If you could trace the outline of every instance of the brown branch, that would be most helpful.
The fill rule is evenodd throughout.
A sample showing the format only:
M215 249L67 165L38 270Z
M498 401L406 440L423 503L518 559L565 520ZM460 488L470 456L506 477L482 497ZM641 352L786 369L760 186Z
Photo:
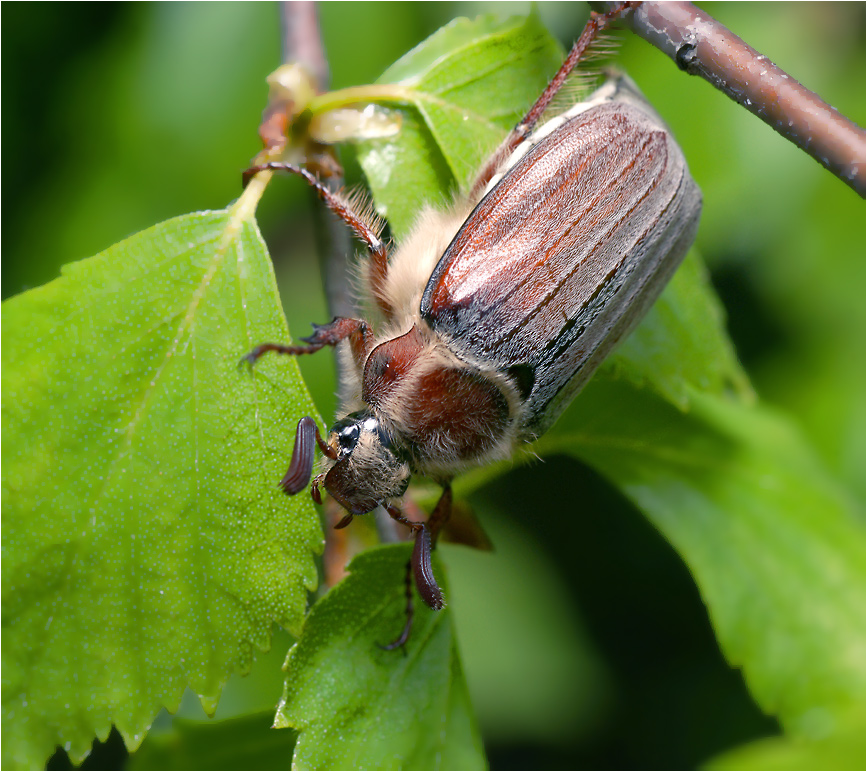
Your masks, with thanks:
M344 222L316 200L314 204L314 230L316 235L319 264L329 311L332 316L356 317L358 313L350 283L349 257L353 252L353 241ZM298 63L313 77L315 93L323 93L329 88L330 74L319 25L317 4L311 2L282 2L280 6L284 64ZM398 541L401 536L394 522L379 506L375 512L377 530L382 543ZM324 181L332 191L342 185L342 173L331 168ZM341 360L336 356L337 376L342 381ZM263 120L269 116L267 108ZM316 198L315 194L311 189L311 197Z
M320 270L324 284L329 311L332 315L352 317L356 315L350 284L347 258L352 252L351 238L343 222L324 207L320 206L317 199L314 206L315 227L320 261ZM317 6L310 2L284 2L280 5L284 63L298 63L315 79L314 87L317 94L328 90L330 75L319 26ZM335 189L341 185L343 176L332 173L326 181L330 189Z
M301 86L297 91L309 90L310 94L322 93L328 89L330 75L319 26L317 6L310 2L281 2L280 8L283 65L298 65L309 81ZM341 221L320 205L313 190L311 196L315 202L313 207L320 268L325 287L329 311L333 316L355 316L348 279L347 259L352 247L349 234ZM267 149L280 150L286 143L286 135L293 119L307 105L295 106L291 89L281 90L272 86L269 104L264 111L260 134ZM325 181L332 190L341 184L342 176L333 168Z
M702 77L799 147L861 195L865 197L865 131L822 100L699 8L689 2L645 2L623 19L626 26L670 57L685 72ZM621 4L617 2L591 2L595 11L607 11Z
M329 87L330 73L321 38L318 19L318 8L314 2L280 2L280 8L282 39L282 59L285 64L299 63L313 76L318 92L323 92Z

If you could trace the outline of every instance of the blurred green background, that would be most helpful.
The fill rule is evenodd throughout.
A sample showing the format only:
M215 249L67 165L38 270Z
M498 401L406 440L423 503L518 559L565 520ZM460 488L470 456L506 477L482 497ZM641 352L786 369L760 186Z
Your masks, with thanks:
M445 548L467 672L493 768L689 768L736 744L776 732L776 724L755 709L739 677L721 658L699 596L680 559L633 507L596 475L571 461L555 460L510 474L475 497L473 504L497 544L494 556ZM277 7L268 3L6 4L2 6L3 207L2 293L4 298L55 278L62 264L86 257L153 223L190 211L223 207L239 194L240 172L258 149L257 126L266 97L265 77L280 61ZM669 60L642 41L623 34L618 63L628 71L671 126L705 195L698 245L728 312L730 332L762 400L794 416L828 468L859 502L864 500L864 202L812 160L705 83L680 73ZM865 121L865 6L860 3L708 3L701 6L861 126ZM325 3L320 17L335 88L373 81L394 60L455 15L526 13L528 3ZM310 196L299 180L275 180L260 209L261 226L274 258L290 328L295 336L307 334L308 322L327 320L314 251ZM281 691L279 668L288 640L280 633L271 654L261 657L250 678L231 681L217 716L228 719L273 706ZM183 735L164 716L141 752L167 766L191 766L182 753ZM539 11L550 30L568 46L586 21L586 5L542 3ZM301 362L323 417L334 413L333 372L327 355ZM260 763L250 748L245 768L288 766L285 747L262 746ZM116 766L124 755L114 736L84 766ZM190 718L204 717L192 699L181 711ZM248 720L267 727L266 712ZM60 752L51 766L68 763Z

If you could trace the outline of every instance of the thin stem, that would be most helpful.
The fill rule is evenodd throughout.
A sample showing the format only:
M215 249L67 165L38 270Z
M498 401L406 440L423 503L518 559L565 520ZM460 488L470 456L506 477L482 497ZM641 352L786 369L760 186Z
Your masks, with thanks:
M315 200L313 207L315 229L320 268L330 315L353 318L357 315L349 280L348 256L352 254L351 237L343 222ZM282 2L281 7L281 16L284 63L297 62L306 68L315 78L315 86L318 93L327 93L330 75L320 29L316 3L306 2ZM333 175L323 182L333 191L342 186L342 176ZM340 380L340 361L337 357L338 375ZM315 194L311 189L311 197L315 198Z
M351 234L343 221L316 200L313 204L314 222L320 269L330 315L355 318L358 314L350 282L349 257L353 252ZM284 63L299 62L314 76L317 93L325 96L315 97L327 105L335 97L328 94L330 75L321 35L316 4L308 2L284 2L280 5ZM395 524L382 507L375 509L376 523L381 542L392 542L401 539ZM342 186L342 176L333 175L324 181L332 191ZM338 380L342 380L341 359L336 357ZM343 92L336 92L338 100L347 97ZM315 198L315 192L311 189L311 197Z
M412 104L430 96L398 84L370 84L372 85L356 86L329 92L317 96L310 101L309 109L314 113L320 113L337 108L372 103L384 104L388 103L401 104Z
M852 188L863 198L867 181L865 170L865 131L822 100L699 8L689 2L645 2L623 19L626 26L670 57L685 72L702 77L799 147ZM616 2L591 2L594 11L608 10L621 4Z
M282 56L284 64L297 63L303 65L312 76L320 92L327 90L330 79L330 72L322 44L318 18L318 7L314 2L280 2L280 11L282 38Z
M264 170L255 174L245 187L241 195L233 205L231 212L229 233L228 237L235 238L237 229L245 222L253 219L255 211L263 193L273 174L270 170Z

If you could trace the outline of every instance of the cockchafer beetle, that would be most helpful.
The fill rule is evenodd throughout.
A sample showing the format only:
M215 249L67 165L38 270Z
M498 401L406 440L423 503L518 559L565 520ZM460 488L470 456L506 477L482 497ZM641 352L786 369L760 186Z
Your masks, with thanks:
M509 457L519 445L533 441L551 426L618 341L633 328L660 293L694 240L701 208L701 194L672 135L626 76L611 76L592 96L537 128L537 122L600 29L634 3L605 15L593 16L553 81L480 172L472 190L443 212L430 207L420 213L414 231L389 259L377 221L354 210L348 199L327 189L304 167L273 163L247 170L283 169L302 176L368 247L367 290L385 320L378 333L363 319L338 318L316 329L303 346L262 343L244 358L251 365L267 351L300 356L338 343L348 372L342 415L324 441L310 416L299 421L290 467L280 484L287 494L299 493L310 482L316 444L324 456L324 471L313 479L312 496L319 503L321 485L348 513L336 528L382 505L391 516L416 532L411 567L421 598L434 610L445 606L431 567L431 550L451 508L451 479L466 469ZM406 519L397 504L413 474L430 478L442 486L443 494L426 523ZM390 649L406 643L413 618L408 585L407 625Z

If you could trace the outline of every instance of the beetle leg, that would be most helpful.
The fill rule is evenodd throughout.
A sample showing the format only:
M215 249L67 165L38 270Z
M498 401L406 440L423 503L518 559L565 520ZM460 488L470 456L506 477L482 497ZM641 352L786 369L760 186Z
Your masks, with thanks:
M532 131L536 124L573 70L589 50L601 31L633 9L641 4L638 2L623 2L618 6L603 14L592 13L584 29L572 48L563 64L546 88L524 118L516 127L514 131L522 135L522 139L527 137Z
M240 363L252 367L258 359L266 353L272 351L277 353L295 356L314 353L326 346L334 346L347 338L357 366L362 369L374 341L373 331L365 320L337 317L325 325L314 325L314 335L301 339L308 345L298 346L269 343L260 344L242 358Z
M285 171L303 177L316 191L327 206L350 227L356 237L363 241L372 255L382 254L384 260L386 256L385 246L373 224L353 210L348 201L342 196L333 192L320 182L318 178L305 168L294 164L279 162L272 162L248 168L243 175L243 186L246 187L253 175L261 171L269 170L274 171Z
M471 195L475 196L481 194L502 165L520 143L524 141L532 132L536 124L571 73L588 51L602 30L638 6L641 2L624 2L615 8L603 14L592 13L585 27L563 64L523 119L519 122L484 166L473 186Z
M312 346L334 346L347 338L358 369L362 370L374 343L374 337L372 329L365 320L342 317L335 317L331 322L325 325L314 325L314 334L301 340Z
M407 561L404 579L405 595L406 600L405 613L406 622L403 629L398 637L393 641L386 645L379 645L383 650L390 651L404 646L408 640L411 632L414 615L414 608L412 586L413 575L412 568L412 561Z
M335 530L339 530L347 527L352 521L354 516L352 513L348 513L337 523L333 526Z
M323 345L311 346L291 346L273 343L265 343L257 346L242 357L239 363L239 367L246 365L251 368L260 357L270 351L282 354L295 355L312 354L324 347Z
M436 547L437 539L442 528L445 526L451 515L453 498L450 484L446 484L443 489L441 496L429 517L427 522L427 526L431 534L432 549Z
M329 209L345 222L356 236L367 246L371 261L369 277L371 291L378 305L387 318L393 318L394 309L383 294L388 271L387 248L379 234L380 229L376 218L357 211L353 208L352 201L337 193L333 192L320 182L317 177L308 170L295 164L272 162L247 169L243 175L244 188L255 173L266 170L285 171L301 176L314 188Z
M410 520L404 516L399 508L391 504L386 505L383 505L390 517L396 521L410 528L415 533L424 527L424 522Z
M412 596L412 583L413 579L421 597L429 607L435 610L441 610L445 604L442 592L437 583L432 568L431 556L432 548L432 532L436 534L447 518L451 508L451 487L447 485L430 519L434 521L431 527L427 524L407 519L395 505L386 505L385 509L393 519L405 525L415 532L415 543L411 559L407 564L405 580L406 586L406 623L399 637L391 643L381 647L386 650L392 650L403 646L409 638L414 616L414 608Z
M319 489L325 475L324 473L316 476L313 480L311 486L311 496L315 503L321 505L322 501L321 494Z

